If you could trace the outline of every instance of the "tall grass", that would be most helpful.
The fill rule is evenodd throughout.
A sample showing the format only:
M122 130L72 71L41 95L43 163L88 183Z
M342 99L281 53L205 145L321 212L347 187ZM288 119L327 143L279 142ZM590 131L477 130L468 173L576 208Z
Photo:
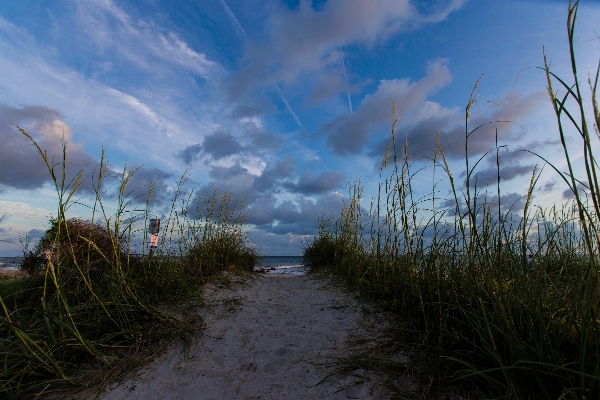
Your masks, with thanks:
M382 167L380 190L368 211L361 207L363 192L359 181L351 187L350 200L339 217L323 216L319 224L319 233L305 249L304 260L313 270L322 269L333 272L362 294L398 314L405 325L393 331L396 343L415 346L414 358L423 353L428 361L417 370L428 379L420 389L422 395L458 382L474 383L486 398L598 398L600 394L600 285L598 265L600 238L600 188L590 129L594 124L597 136L600 117L596 95L600 68L589 82L594 122L588 122L573 49L578 2L569 5L568 30L574 84L557 77L545 63L550 98L556 113L560 137L568 165L568 173L551 165L573 191L574 199L563 206L545 209L533 203L533 194L540 172L533 170L522 214L501 203L499 146L495 150L498 177L496 201L487 200L477 185L468 152L469 138L478 128L469 126L471 108L476 100L476 84L465 111L465 189L460 193L440 144L432 159L432 192L427 196L418 198L412 187L415 178L423 179L410 160L408 142L398 147L395 136L396 116L392 127L392 139ZM569 123L582 136L585 176L576 176L565 132ZM453 205L441 204L436 198L440 170L450 184ZM365 359L359 366L365 368L383 363ZM553 88L558 83L566 93L559 98Z
M188 339L200 330L199 316L185 307L191 300L200 296L202 284L225 269L252 270L257 255L246 239L240 203L235 201L227 194L219 196L215 193L197 197L193 190L184 191L185 177L177 185L167 218L161 222L161 240L156 252L148 253L146 229L150 212L151 189L146 200L146 206L139 209L139 200L127 195L137 190L129 185L135 170L123 169L117 189L115 212L109 212L104 185L108 171L103 153L99 169L94 174L94 192L89 219L69 218L68 211L84 178L84 170L79 171L72 180L67 178L67 151L64 143L62 161L50 160L27 131L17 128L33 144L46 164L57 193L57 213L39 244L24 255L22 267L30 276L21 282L22 290L0 297L0 353L2 364L0 371L0 398L33 397L62 387L79 385L82 375L97 370L117 375L119 368L132 367L165 340ZM177 312L167 312L174 307Z

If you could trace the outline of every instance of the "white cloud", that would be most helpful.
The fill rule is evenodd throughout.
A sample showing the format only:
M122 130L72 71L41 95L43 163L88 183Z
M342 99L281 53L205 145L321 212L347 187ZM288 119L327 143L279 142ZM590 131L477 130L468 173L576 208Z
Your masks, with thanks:
M0 201L0 215L7 214L9 219L13 217L34 218L46 218L53 213L48 210L41 208L33 207L30 205L22 202L6 201Z
M2 75L0 82L0 93L3 98L11 100L10 106L19 106L23 104L42 104L52 109L60 110L64 121L76 131L78 139L84 141L93 148L92 152L99 156L101 146L109 147L112 162L122 163L126 159L160 163L161 168L180 169L180 165L171 158L165 158L165 154L171 155L187 143L198 140L218 126L213 120L219 116L212 109L219 106L213 103L195 105L194 112L184 115L173 97L177 96L177 101L196 94L175 92L169 84L178 75L169 75L169 80L164 80L159 76L152 89L138 88L136 93L129 93L117 86L109 86L98 80L89 78L47 54L47 49L25 30L14 25L0 17L0 68ZM188 63L190 68L199 55L187 48L185 43L171 39L178 47L169 50L174 57L165 56L165 64L158 65L157 69ZM126 17L111 9L118 19L128 21ZM160 45L169 49L168 40ZM156 151L156 143L160 143L160 152ZM113 2L103 2L107 7ZM98 29L98 35L102 35L102 29Z
M205 54L197 52L192 49L173 32L164 32L152 23L141 20L135 20L120 8L111 0L77 0L77 20L81 28L101 51L107 51L114 48L122 56L146 69L152 68L152 58L156 57L167 63L174 63L190 71L207 78L221 70L218 63L208 60Z
M267 165L265 161L258 157L250 156L242 157L239 163L240 166L245 169L252 175L256 176L260 176L265 169Z
M337 117L331 122L324 126L323 131L328 134L327 145L339 154L355 154L360 153L373 134L381 124L390 124L392 120L392 101L395 100L396 108L398 115L412 119L412 114L419 114L423 111L418 111L426 102L426 98L441 88L449 84L452 78L448 65L448 60L440 59L429 64L427 68L427 75L420 80L415 82L405 79L382 80L375 92L364 97L359 107L353 114L341 115ZM428 111L436 107L429 103ZM416 116L422 118L422 114Z
M133 96L127 94L111 88L108 88L108 93L113 94L118 100L134 109L146 117L155 124L159 124L159 119L155 113L145 104Z
M275 8L270 20L270 31L268 41L264 43L250 43L246 55L249 64L236 76L231 91L235 98L253 87L282 82L296 84L299 75L316 71L324 73L328 67L342 63L343 53L339 48L351 44L359 44L370 46L380 41L386 40L389 36L402 30L415 29L423 24L438 22L446 18L449 13L461 7L465 0L452 0L427 15L423 15L407 0L374 0L370 1L356 0L330 0L324 4L322 9L317 11L312 8L311 1L302 0L298 8L292 11L281 5Z

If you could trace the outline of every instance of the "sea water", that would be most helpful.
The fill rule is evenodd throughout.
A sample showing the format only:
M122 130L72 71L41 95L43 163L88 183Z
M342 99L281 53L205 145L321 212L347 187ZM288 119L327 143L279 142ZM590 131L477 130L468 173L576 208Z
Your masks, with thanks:
M302 256L260 256L259 262L255 268L255 271L273 274L305 275L306 269L302 264Z
M302 256L261 256L258 263L255 268L256 271L279 274L304 275L307 269L302 264ZM0 270L19 270L19 257L0 257Z
M15 257L0 257L0 270L8 270L10 271L19 270L19 258Z

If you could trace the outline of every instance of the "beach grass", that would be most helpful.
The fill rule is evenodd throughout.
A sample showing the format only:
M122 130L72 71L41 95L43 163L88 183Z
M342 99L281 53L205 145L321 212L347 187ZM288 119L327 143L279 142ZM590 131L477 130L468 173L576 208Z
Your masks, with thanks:
M49 221L48 229L35 248L25 248L20 267L28 277L0 282L0 351L2 362L0 373L0 398L33 398L75 388L99 390L132 369L149 360L162 348L181 339L186 343L200 333L202 324L194 307L202 303L202 288L205 283L222 275L223 271L251 271L259 256L247 241L241 204L229 194L208 193L198 196L190 189L184 189L185 177L174 188L171 206L161 224L161 235L156 251L148 251L147 228L151 211L151 188L145 202L127 195L135 189L128 186L136 170L122 169L116 196L108 196L104 186L109 169L102 155L99 169L93 173L95 195L88 204L90 213L87 219L69 216L69 209L84 178L84 169L68 179L67 147L64 143L62 160L50 160L27 131L17 127L21 134L29 139L45 162L57 193L57 216ZM110 200L114 202L112 212L108 212Z
M338 360L338 370L368 369L387 370L390 376L389 384L399 395L423 398L460 393L467 397L534 399L598 398L600 393L600 278L598 265L600 250L600 188L597 177L599 168L593 150L600 122L597 94L599 70L587 81L591 98L585 99L573 48L578 2L572 2L569 7L568 30L573 73L570 83L555 75L545 63L550 99L556 113L559 134L567 164L567 173L547 163L572 190L573 198L564 205L544 208L534 203L534 193L541 169L533 169L522 211L513 210L515 204L500 204L501 194L499 144L489 154L495 156L498 173L497 185L491 194L477 187L473 163L469 156L469 137L478 130L469 125L471 109L477 98L476 84L465 111L465 188L460 192L440 144L431 160L432 177L423 177L424 169L414 166L408 141L397 144L395 112L390 146L382 164L379 193L364 209L363 188L359 181L350 188L350 199L339 216L321 215L317 237L305 247L304 262L314 271L329 271L365 297L396 314L401 322L388 330L387 349L409 352L408 361L397 361L372 353L367 357ZM432 181L432 190L428 196L417 195L412 188L416 179ZM436 188L443 177L450 185L452 202L440 201ZM567 128L580 134L581 148L574 149L566 140ZM578 176L573 165L573 157L582 155L586 170ZM587 104L593 105L593 117L589 118ZM413 379L409 385L402 379L408 375Z
M3 275L0 275L0 297L5 301L10 301L22 291L28 287L28 283L26 279L19 277Z

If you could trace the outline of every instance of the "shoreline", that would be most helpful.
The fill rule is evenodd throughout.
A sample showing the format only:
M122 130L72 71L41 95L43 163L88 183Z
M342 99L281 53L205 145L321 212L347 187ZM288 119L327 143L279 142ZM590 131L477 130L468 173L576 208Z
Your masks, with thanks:
M9 277L25 277L25 273L20 270L16 269L0 269L0 275L6 276Z

